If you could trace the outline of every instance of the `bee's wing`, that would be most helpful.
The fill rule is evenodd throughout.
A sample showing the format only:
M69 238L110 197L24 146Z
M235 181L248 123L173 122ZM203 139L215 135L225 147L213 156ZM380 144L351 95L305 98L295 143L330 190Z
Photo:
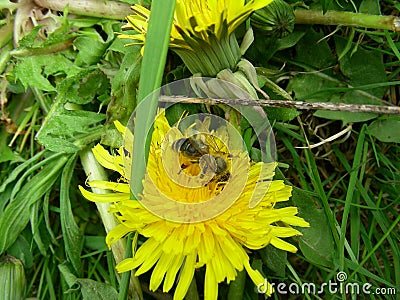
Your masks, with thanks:
M221 138L214 134L214 132L213 132L210 134L206 135L206 142L209 146L213 153L228 153L228 150L226 144L225 145Z

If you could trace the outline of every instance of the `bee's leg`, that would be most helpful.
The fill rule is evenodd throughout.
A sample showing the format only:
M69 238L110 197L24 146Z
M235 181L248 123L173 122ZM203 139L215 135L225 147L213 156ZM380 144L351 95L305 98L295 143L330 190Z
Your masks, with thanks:
M200 176L201 179L203 179L209 168L208 164L206 164L204 168L202 170Z
M180 167L180 169L178 173L178 175L180 175L182 171L186 169L189 165L185 164L186 163L182 163Z

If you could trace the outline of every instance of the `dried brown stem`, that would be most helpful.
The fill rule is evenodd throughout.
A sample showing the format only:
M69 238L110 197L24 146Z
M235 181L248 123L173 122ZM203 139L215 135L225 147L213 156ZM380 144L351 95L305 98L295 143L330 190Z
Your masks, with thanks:
M221 99L199 98L192 98L180 96L160 96L159 101L166 103L176 103L180 102L184 103L201 104L213 105L222 104L233 106L252 106L259 105L265 107L295 108L302 110L322 110L346 112L367 113L395 115L400 115L400 107L396 106L384 106L374 105L352 104L336 103L326 102L310 102L298 101L276 100L260 100L238 99Z
M34 0L35 4L42 7L57 11L62 11L68 6L69 13L94 17L105 18L119 20L124 20L126 16L131 13L130 4L116 1L90 0Z

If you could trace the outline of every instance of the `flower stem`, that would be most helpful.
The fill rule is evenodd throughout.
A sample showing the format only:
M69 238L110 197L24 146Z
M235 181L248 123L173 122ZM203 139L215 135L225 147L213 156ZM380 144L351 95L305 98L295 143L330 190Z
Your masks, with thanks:
M364 27L377 29L390 30L397 32L400 31L400 18L395 16L370 15L368 14L348 12L338 11L327 11L324 15L322 11L297 9L295 12L296 24L310 24L333 25L339 25L359 27Z
M99 180L107 181L108 179L104 169L97 161L94 156L91 150L91 147L84 149L80 154L81 162L86 174L88 177L88 181ZM112 214L108 212L110 205L109 203L103 203L95 202L104 226L107 233L112 229L118 225L118 224L115 218ZM112 251L117 263L124 259L125 248L126 240L121 240L112 245ZM99 194L107 193L108 191L100 189L92 188L93 192Z
M68 12L74 14L78 15L82 15L101 18L106 18L110 19L123 20L130 12L130 4L116 1L90 0L92 1L84 0L76 0L72 1L68 0L34 0L35 4L42 7L58 11L63 11L68 5Z
M73 39L68 39L70 40L64 41L64 42L52 45L41 48L33 49L16 49L10 52L10 55L16 57L20 57L38 55L50 54L63 51L66 50L72 46Z
M88 181L99 180L107 181L108 179L104 169L97 161L94 156L92 152L90 147L89 147L81 151L80 156L81 162L86 174L88 177ZM107 233L116 226L119 225L113 214L109 213L110 203L96 203L97 208L98 210L104 226ZM111 247L112 252L116 262L117 263L121 262L125 257L126 241L125 239L121 239L114 243ZM131 285L130 290L136 295L133 295L133 299L143 299L140 283L136 276L132 275L131 278ZM107 191L100 189L92 188L93 192L99 194L103 193L107 193Z
M130 279L132 276L132 272L128 271L123 273L122 274L120 283L120 287L118 296L118 300L126 300L129 292L129 287ZM131 234L127 239L128 241L125 248L126 252L125 258L128 258L132 256L132 247ZM123 240L126 241L126 239Z

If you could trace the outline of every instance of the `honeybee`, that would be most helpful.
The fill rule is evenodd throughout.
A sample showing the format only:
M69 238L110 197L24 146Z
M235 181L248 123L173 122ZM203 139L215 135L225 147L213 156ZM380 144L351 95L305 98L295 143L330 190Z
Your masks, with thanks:
M211 181L220 182L225 182L229 179L230 175L228 168L228 164L227 160L229 156L225 152L219 151L217 145L211 135L208 139L202 135L197 135L186 138L182 138L175 141L172 145L172 149L178 152L192 164L198 164L201 170L200 174L200 178L202 178L208 173L213 173L214 175ZM185 169L188 165L182 164L181 169ZM213 143L215 145L211 145L210 138L211 136Z

